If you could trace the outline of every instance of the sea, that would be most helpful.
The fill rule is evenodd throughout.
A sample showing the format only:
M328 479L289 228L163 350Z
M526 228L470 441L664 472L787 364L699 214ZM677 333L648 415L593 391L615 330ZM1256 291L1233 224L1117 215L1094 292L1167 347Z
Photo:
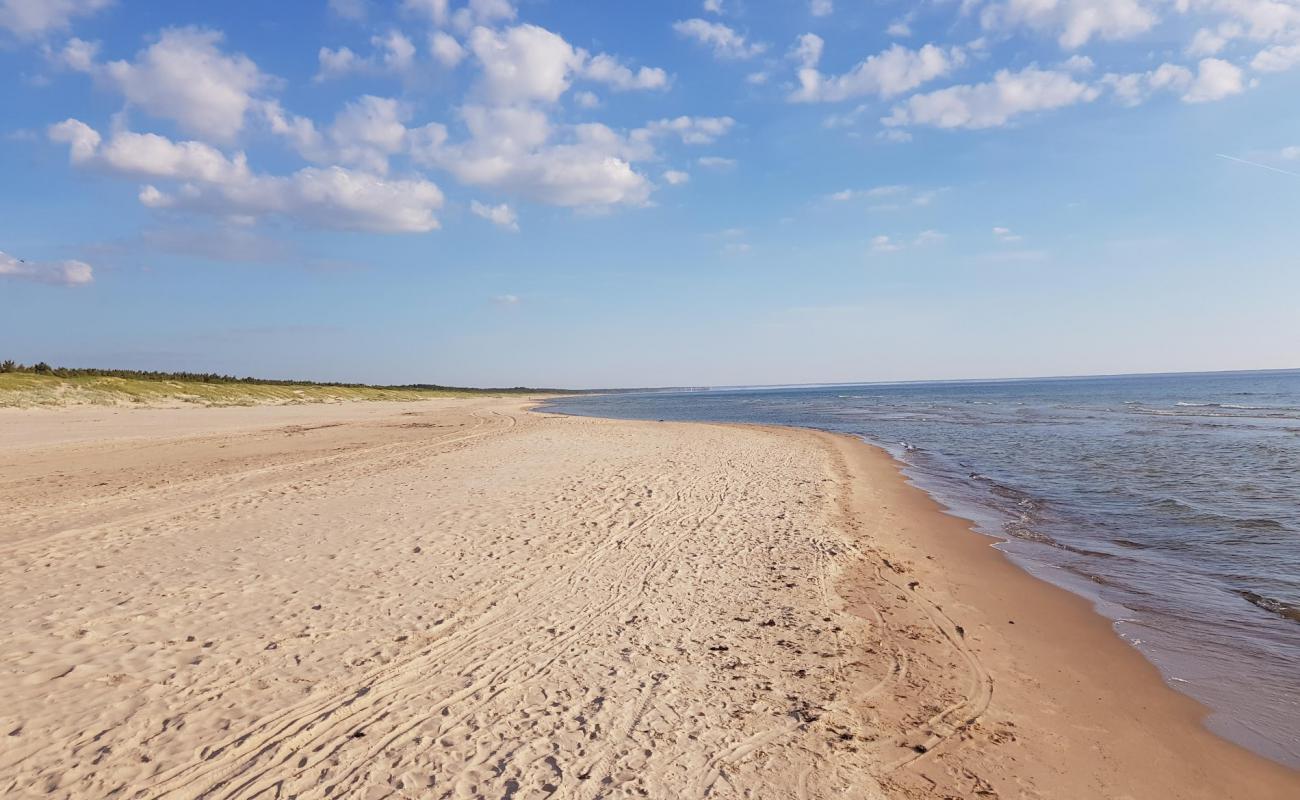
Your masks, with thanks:
M910 480L982 532L1006 539L999 547L1030 573L1090 598L1098 612L1113 620L1116 632L1158 666L1170 685L1210 707L1209 728L1270 758L1300 769L1300 370L1011 380L855 384L623 392L563 397L550 402L547 410L568 414L631 419L714 421L792 425L854 435L889 450Z

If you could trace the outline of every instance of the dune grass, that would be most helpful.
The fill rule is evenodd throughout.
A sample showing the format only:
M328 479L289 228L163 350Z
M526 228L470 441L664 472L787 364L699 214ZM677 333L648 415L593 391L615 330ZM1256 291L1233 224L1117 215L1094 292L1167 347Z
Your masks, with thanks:
M0 407L44 407L73 405L156 406L190 404L206 406L243 406L269 404L329 403L355 401L404 401L503 393L493 390L430 388L398 388L317 384L213 382L178 380L160 380L99 376L62 376L28 373L1 373L0 378Z

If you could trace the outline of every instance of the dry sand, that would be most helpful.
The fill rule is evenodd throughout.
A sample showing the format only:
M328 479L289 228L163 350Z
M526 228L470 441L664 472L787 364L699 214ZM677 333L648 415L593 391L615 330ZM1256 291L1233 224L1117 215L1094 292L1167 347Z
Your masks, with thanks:
M448 400L422 403L228 409L25 411L0 414L0 793L7 797L700 798L1300 798L1298 776L1204 732L1201 707L1174 692L1079 599L1027 576L902 479L886 455L846 439L795 430L589 420L528 413L516 400Z

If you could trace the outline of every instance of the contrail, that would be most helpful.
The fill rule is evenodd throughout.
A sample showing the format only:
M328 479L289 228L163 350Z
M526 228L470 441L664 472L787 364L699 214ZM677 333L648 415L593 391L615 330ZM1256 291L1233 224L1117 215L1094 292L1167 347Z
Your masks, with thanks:
M1214 154L1219 158L1272 171L1293 177L1300 178L1300 173L1293 172L1283 169L1265 164L1251 161L1223 154Z

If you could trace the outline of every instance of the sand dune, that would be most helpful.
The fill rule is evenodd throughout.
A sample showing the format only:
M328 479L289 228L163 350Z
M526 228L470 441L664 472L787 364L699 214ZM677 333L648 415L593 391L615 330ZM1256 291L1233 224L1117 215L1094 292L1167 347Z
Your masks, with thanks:
M894 478L854 489L855 451L817 434L750 428L582 420L525 412L517 400L452 400L348 407L147 411L120 425L90 409L51 425L59 411L1 418L0 599L1 792L12 797L882 798L892 797L1148 797L1294 796L1294 777L1196 729L1190 705L1114 650L1119 684L1169 694L1144 715L1121 717L1085 698L1088 686L1033 694L1050 662L1013 661L1021 651L993 628L1000 606L972 607L901 531L918 519L939 519ZM1120 752L1144 725L1178 727L1137 759ZM1121 731L1082 731L1081 702ZM1068 609L1073 600L1022 577L1037 592Z

